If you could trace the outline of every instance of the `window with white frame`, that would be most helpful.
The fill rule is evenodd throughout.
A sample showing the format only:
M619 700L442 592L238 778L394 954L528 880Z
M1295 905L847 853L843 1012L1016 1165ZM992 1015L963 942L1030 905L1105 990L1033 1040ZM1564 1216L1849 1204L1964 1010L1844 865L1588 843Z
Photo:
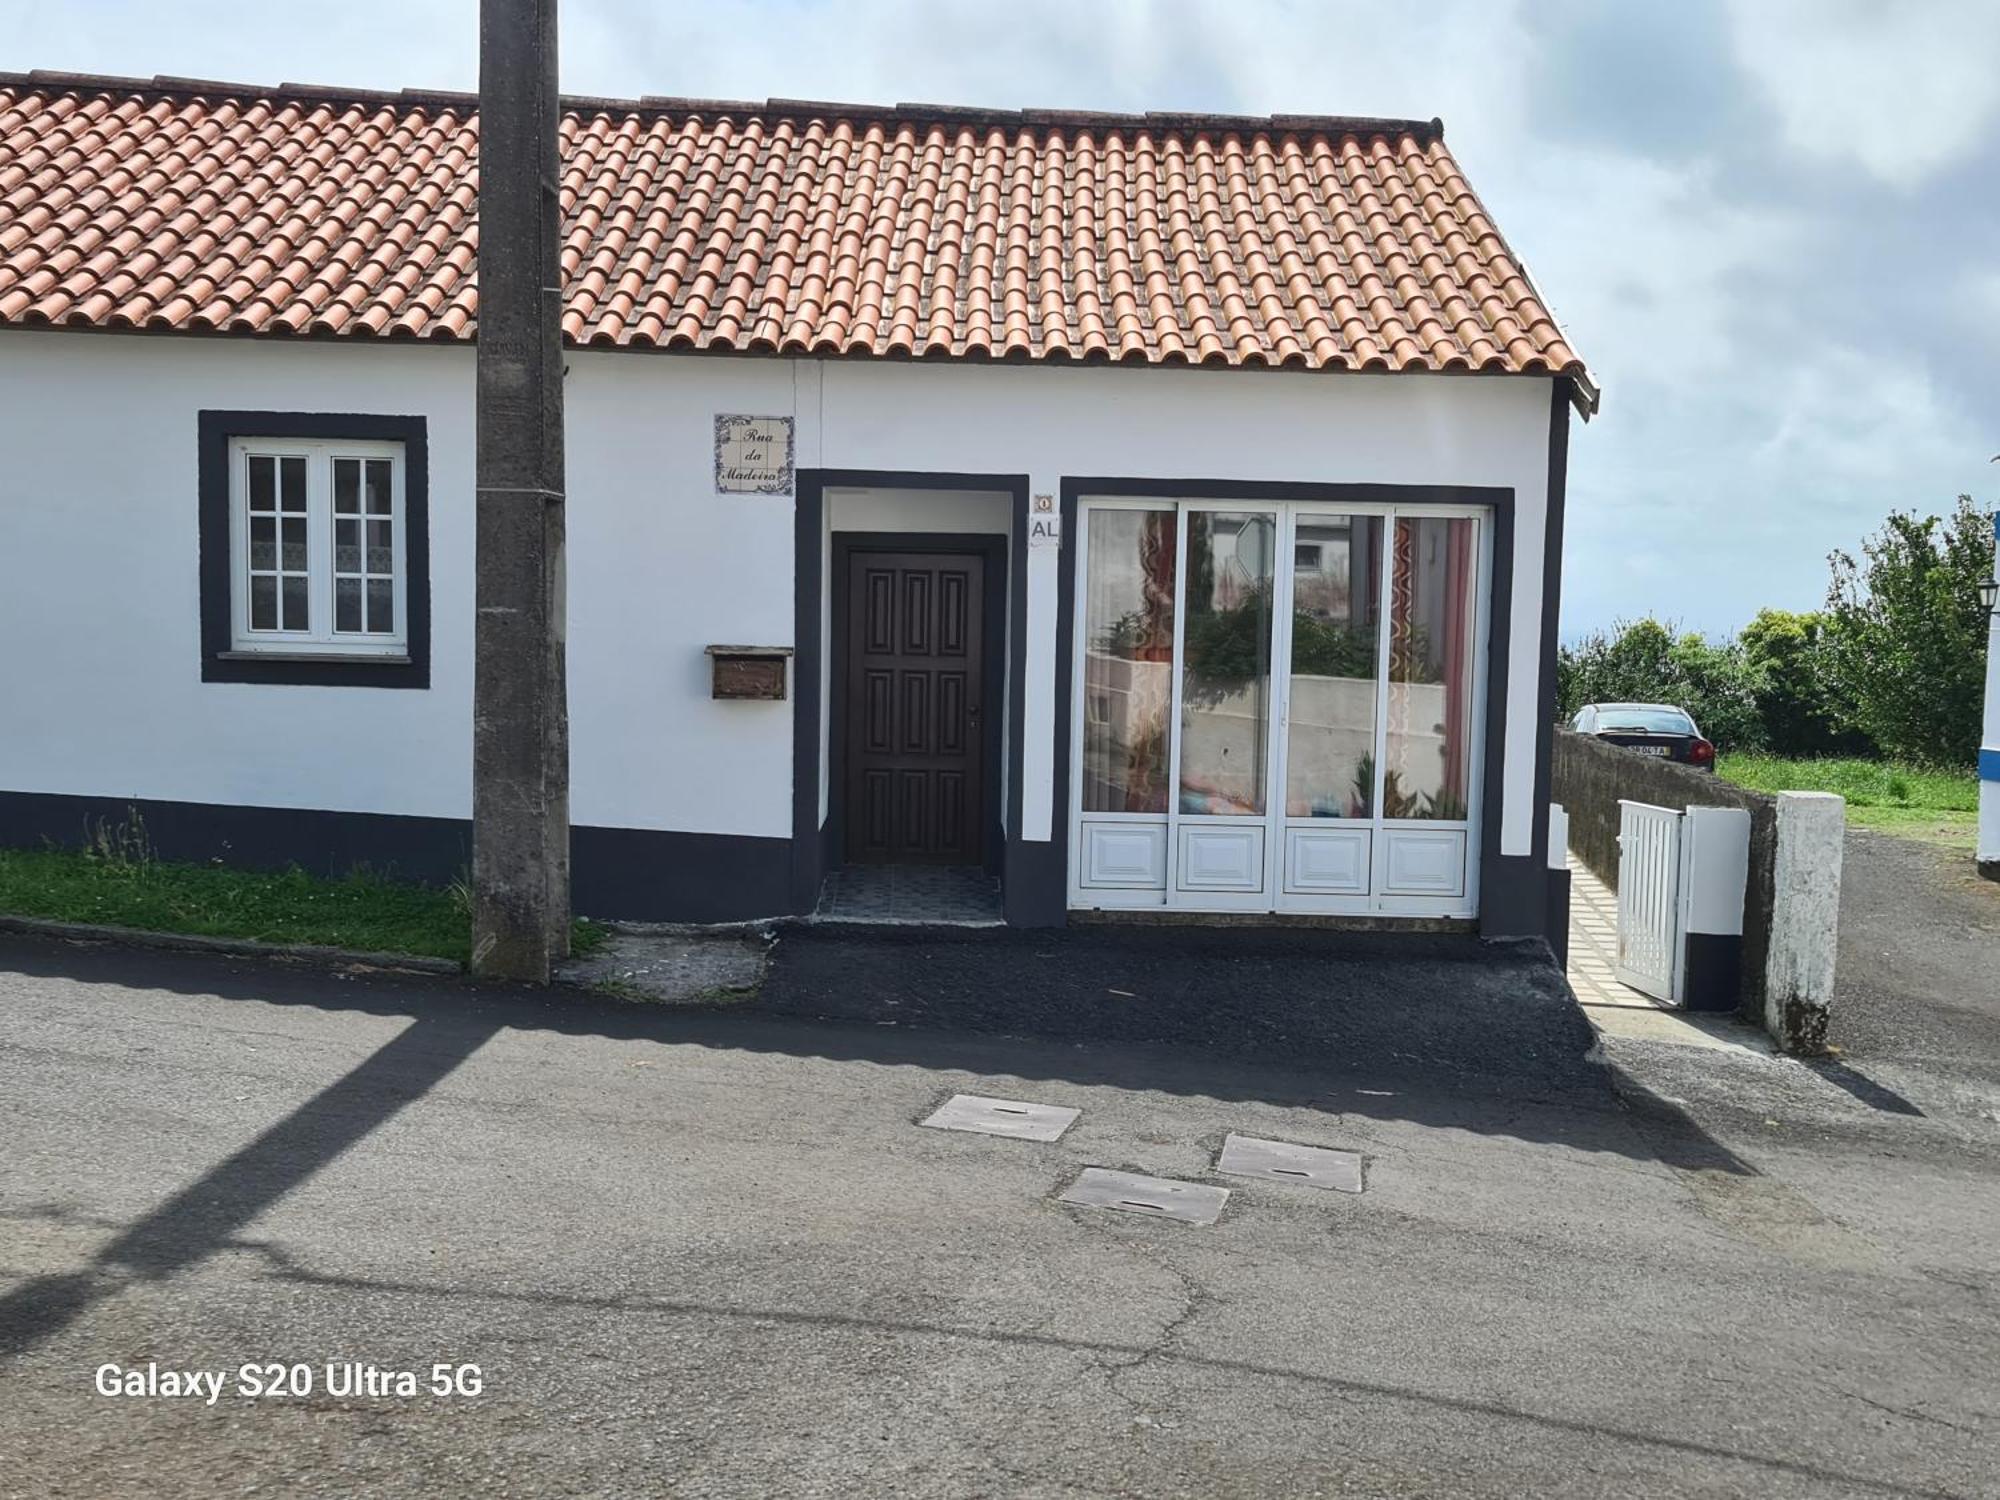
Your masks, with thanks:
M231 643L236 652L301 656L402 658L408 653L409 627L406 451L402 442L323 439L299 440L261 436L230 439Z

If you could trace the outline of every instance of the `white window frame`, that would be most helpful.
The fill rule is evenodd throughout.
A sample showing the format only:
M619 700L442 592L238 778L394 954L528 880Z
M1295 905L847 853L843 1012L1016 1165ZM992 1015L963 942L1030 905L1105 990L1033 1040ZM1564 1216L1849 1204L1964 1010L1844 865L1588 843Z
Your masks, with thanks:
M231 654L269 658L356 659L397 662L409 660L409 553L407 531L406 444L390 440L306 439L258 436L229 439ZM389 631L336 631L333 466L336 459L387 459L391 466L392 597L395 628ZM308 626L306 630L252 629L250 621L250 459L306 459ZM362 546L366 545L364 508Z
M1151 909L1184 912L1254 911L1303 914L1472 919L1480 911L1480 858L1485 799L1499 789L1486 787L1484 775L1495 538L1494 511L1482 504L1328 500L1313 497L1217 499L1194 493L1175 497L1113 493L1079 497L1074 544L1065 548L1078 604L1070 642L1073 733L1070 738L1068 904L1071 910ZM1322 514L1381 517L1382 618L1378 623L1376 681L1375 810L1368 819L1337 820L1387 845L1388 836L1409 834L1463 839L1462 889L1455 895L1396 894L1385 889L1380 855L1371 854L1368 891L1342 895L1312 895L1286 891L1282 867L1290 829L1326 829L1332 820L1293 819L1284 810L1292 687L1288 670L1272 684L1275 706L1266 775L1266 812L1260 817L1185 814L1179 811L1180 734L1170 735L1168 809L1164 814L1082 811L1084 710L1088 639L1083 613L1088 576L1089 516L1096 510L1176 511L1177 545L1172 723L1181 719L1188 516L1192 511L1276 512L1280 523L1274 558L1294 561L1277 580L1271 662L1290 663L1298 521ZM1386 747L1395 528L1399 519L1468 518L1477 524L1478 585L1470 659L1478 663L1470 719L1467 813L1465 819L1390 819L1381 813L1381 781ZM1264 827L1264 879L1259 893L1189 893L1179 879L1181 829L1204 825ZM1163 881L1125 888L1085 884L1085 824L1116 824L1163 829L1165 836Z

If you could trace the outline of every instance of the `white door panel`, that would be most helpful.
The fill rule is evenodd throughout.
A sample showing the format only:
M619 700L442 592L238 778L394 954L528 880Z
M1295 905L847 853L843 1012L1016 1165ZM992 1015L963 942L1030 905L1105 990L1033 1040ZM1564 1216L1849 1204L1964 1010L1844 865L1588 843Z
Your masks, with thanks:
M1384 870L1381 888L1385 894L1456 896L1464 888L1466 836L1462 830L1389 828L1382 833Z
M1189 891L1254 892L1263 888L1265 830L1259 825L1212 825L1183 823L1180 829L1178 888Z
M1083 831L1083 885L1095 888L1135 888L1161 890L1165 887L1167 832L1164 824L1086 822Z
M1369 828L1290 828L1286 834L1285 890L1301 894L1347 895L1367 894L1369 886L1371 832Z

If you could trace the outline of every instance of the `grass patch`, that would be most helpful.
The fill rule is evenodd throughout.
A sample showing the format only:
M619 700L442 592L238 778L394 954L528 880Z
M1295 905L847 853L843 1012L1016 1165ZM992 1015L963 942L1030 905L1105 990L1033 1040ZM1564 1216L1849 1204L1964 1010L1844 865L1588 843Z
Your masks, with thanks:
M1852 826L1926 842L1970 854L1976 851L1978 820L1977 812L1875 806L1849 808L1848 823Z
M1976 842L1978 783L1975 772L1929 769L1891 762L1856 758L1793 759L1754 753L1725 753L1718 759L1718 775L1758 792L1821 791L1837 793L1847 800L1849 825L1969 850Z
M152 857L141 826L130 823L92 829L91 847L84 851L0 849L0 912L20 916L194 935L322 945L468 961L470 945L469 895L462 884L441 890L394 880L361 868L335 880L315 877L295 868L275 873L163 862ZM572 949L582 955L600 946L608 934L603 926L580 919L573 928Z

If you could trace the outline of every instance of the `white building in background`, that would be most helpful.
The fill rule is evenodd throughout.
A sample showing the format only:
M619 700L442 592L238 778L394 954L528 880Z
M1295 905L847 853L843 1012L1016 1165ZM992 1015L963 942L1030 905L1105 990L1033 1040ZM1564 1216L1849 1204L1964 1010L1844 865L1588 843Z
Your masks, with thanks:
M1978 764L1980 792L1976 858L1979 871L1986 878L2000 880L2000 604L1989 601L1983 729ZM1996 550L1994 578L2000 585L2000 513L1993 517Z
M1016 924L1061 924L1073 910L1241 911L1463 921L1500 936L1546 932L1549 755L1567 428L1596 390L1429 122L996 113L939 109L572 100L565 126L569 667L575 903L594 916L716 921L812 910L825 876L849 864L926 863L990 869ZM88 818L138 809L163 855L336 870L358 861L441 881L468 858L473 614L473 100L0 75L0 613L10 725L0 739L0 841L76 840Z

